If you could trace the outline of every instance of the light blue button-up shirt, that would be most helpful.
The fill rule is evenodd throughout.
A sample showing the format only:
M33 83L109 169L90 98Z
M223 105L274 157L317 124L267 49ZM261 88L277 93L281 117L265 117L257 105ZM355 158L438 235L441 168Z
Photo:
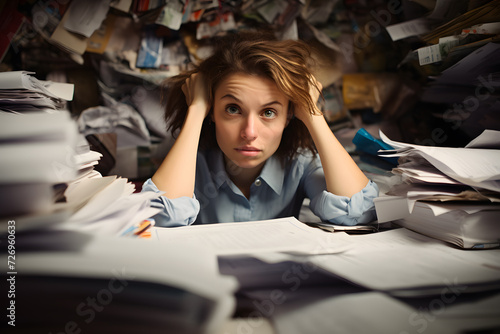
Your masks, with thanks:
M365 188L351 197L338 196L326 191L326 182L319 157L314 158L311 154L301 154L284 166L278 158L273 156L267 160L260 174L250 188L250 199L246 198L240 190L230 179L225 169L222 151L198 152L194 196L169 199L162 195L150 204L163 210L155 216L156 226L170 227L197 224L232 222L261 220L292 216L298 218L304 198L310 198L310 210L323 221L341 225L365 224L376 219L373 199L378 196L378 187L373 181L369 181ZM143 185L142 191L159 191L150 178Z

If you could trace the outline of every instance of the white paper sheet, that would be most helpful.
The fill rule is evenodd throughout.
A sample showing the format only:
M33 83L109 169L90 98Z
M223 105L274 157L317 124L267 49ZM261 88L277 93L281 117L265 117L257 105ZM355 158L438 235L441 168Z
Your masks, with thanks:
M485 129L481 134L466 145L466 148L483 148L500 149L500 131Z
M225 223L205 225L201 225L173 228L154 228L159 241L171 243L200 245L209 249L220 255L252 254L260 252L291 252L297 254L304 254L335 253L343 251L347 248L347 244L330 233L307 226L293 217L279 219L236 223Z
M472 290L485 283L500 282L500 268L497 263L500 256L500 249L484 250L477 252L464 251L450 247L444 243L421 235L406 229L398 229L369 235L351 236L351 248L343 254L316 256L311 261L318 266L350 281L370 289L385 291L414 291L418 288L441 289L445 287Z
M150 207L150 200L162 194L153 192L133 193L135 187L126 179L109 176L104 178L88 179L76 184L71 185L67 191L67 207L74 213L67 221L57 227L60 229L83 231L92 233L96 235L120 235L130 227L140 223L158 213L160 209Z
M334 296L278 313L273 319L277 332L281 334L328 333L382 334L395 333L417 334L423 331L420 322L416 322L417 318L415 310L401 302L384 294L375 292L368 292ZM436 319L432 322L427 322L425 333L437 333L444 334L457 332L455 326L445 326Z
M73 0L70 5L68 15L69 15L68 19L64 22L64 28L68 30L82 35L89 38L97 28L98 29L106 17L111 0Z

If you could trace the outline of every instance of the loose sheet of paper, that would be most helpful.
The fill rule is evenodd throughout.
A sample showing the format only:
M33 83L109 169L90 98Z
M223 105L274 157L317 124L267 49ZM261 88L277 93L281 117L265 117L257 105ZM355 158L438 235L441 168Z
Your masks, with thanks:
M422 332L422 326L414 320L417 319L415 310L401 302L384 294L375 292L367 292L342 295L329 297L288 310L278 310L277 315L272 318L278 333L289 334L314 333L341 333L376 334L399 333L416 334ZM426 325L427 333L457 333L455 326L445 326L436 319Z
M279 219L249 222L212 224L208 225L201 225L173 228L155 228L156 234L159 240L170 243L201 245L221 255L251 254L259 252L290 252L302 254L335 253L346 250L347 244L329 233L307 226L293 217Z
M93 1L73 0L69 9L69 17L64 23L64 28L68 30L82 35L89 38L97 28L98 29L108 13L109 7L111 0L91 0Z
M421 288L433 288L447 286L473 289L475 285L496 282L500 282L500 267L495 259L500 258L500 249L488 250L477 252L469 252L453 248L439 241L424 236L406 229L398 229L369 235L352 236L350 243L352 247L346 252L341 254L317 256L311 261L322 268L362 286L372 289L385 291L406 290L415 290Z

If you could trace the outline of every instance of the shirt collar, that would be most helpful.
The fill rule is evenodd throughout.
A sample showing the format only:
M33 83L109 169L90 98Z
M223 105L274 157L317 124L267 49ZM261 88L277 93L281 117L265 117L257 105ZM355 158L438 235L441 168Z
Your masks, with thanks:
M267 184L268 184L271 189L273 189L276 194L280 195L282 190L284 180L284 176L285 172L280 159L273 155L266 162L263 168L259 177Z
M226 172L224 160L223 156L222 151L218 150L211 151L210 162L209 166L211 170L213 179L215 184L218 189L225 183L231 184L229 177Z
M273 155L266 162L259 176L259 178L267 184L276 194L280 195L283 187L284 177L285 172L280 159ZM211 163L210 163L214 179L214 183L218 189L226 182L230 185L232 184L226 172L224 165L224 160L222 151L218 150L212 155Z

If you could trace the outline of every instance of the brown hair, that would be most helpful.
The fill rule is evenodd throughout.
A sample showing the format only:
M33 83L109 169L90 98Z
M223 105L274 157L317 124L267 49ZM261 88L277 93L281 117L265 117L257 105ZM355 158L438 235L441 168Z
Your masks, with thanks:
M166 103L165 118L169 125L168 130L174 133L182 127L188 107L181 88L187 78L193 74L198 72L202 73L207 85L209 102L213 107L213 97L218 84L229 75L237 72L262 76L272 80L290 101L290 110L291 114L297 106L313 111L316 101L312 101L309 92L309 86L314 85L308 65L311 61L309 46L302 41L288 40L280 41L265 33L241 32L214 39L214 53L191 70L168 79L164 85L166 96ZM292 158L300 148L316 153L313 141L305 125L298 118L292 118L283 133L280 145L276 153L281 158ZM201 131L200 148L204 149L218 147L215 135L215 126L208 116L205 120Z

